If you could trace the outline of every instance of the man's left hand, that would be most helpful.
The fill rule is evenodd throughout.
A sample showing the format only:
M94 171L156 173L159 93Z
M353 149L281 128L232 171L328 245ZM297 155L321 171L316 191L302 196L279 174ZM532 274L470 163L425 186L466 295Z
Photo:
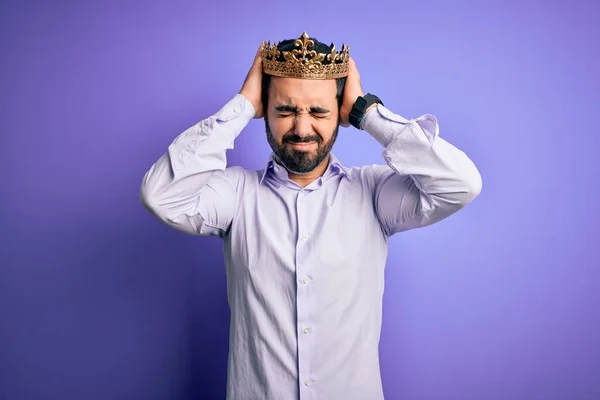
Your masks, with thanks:
M349 115L352 108L358 97L365 96L361 85L359 72L353 59L350 56L348 74L345 84L342 105L340 111L340 125L346 127L350 126L349 119Z

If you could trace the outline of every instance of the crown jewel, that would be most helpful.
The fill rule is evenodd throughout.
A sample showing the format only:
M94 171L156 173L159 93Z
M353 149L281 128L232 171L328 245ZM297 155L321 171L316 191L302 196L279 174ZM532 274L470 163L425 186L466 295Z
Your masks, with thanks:
M343 44L342 51L338 52L332 43L330 53L318 53L314 50L315 42L304 32L299 39L296 39L294 43L294 49L290 51L280 51L277 43L270 45L270 41L262 45L262 56L263 72L274 76L307 79L334 79L348 76L349 52L350 48Z

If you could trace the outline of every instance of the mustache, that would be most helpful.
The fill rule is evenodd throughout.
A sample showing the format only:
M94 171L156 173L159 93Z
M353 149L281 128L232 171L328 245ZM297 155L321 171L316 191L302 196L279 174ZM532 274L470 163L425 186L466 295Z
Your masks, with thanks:
M322 141L321 137L317 135L314 135L302 137L296 134L291 134L284 136L283 141L285 143L306 143L315 142L319 145Z

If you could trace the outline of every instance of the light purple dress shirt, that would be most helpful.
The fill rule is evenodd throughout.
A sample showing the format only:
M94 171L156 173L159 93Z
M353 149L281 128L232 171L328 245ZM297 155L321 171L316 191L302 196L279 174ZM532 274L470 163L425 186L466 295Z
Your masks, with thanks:
M141 189L141 201L158 218L178 230L195 235L217 235L223 238L227 278L228 302L231 310L228 369L227 400L383 400L378 351L382 319L382 302L388 238L395 233L432 224L456 212L472 200L481 190L481 177L475 166L465 154L438 136L438 123L432 114L408 121L379 104L365 115L362 127L383 146L384 165L345 168L332 153L329 165L323 176L304 188L289 180L287 171L270 158L264 170L252 171L237 167L227 167L226 151L233 148L235 139L254 116L253 106L239 93L216 113L181 133L145 175Z

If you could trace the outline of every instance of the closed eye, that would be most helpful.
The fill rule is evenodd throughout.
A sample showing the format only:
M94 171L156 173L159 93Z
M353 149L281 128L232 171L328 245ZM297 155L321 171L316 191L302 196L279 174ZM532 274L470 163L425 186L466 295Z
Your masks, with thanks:
M311 113L311 116L317 119L324 119L329 117L328 113ZM280 118L285 118L290 117L296 115L296 113L277 113L277 117Z
M278 118L285 118L300 114L297 107L290 105L281 105L275 107L276 114ZM322 119L330 117L330 110L322 107L310 107L310 115L317 119Z

